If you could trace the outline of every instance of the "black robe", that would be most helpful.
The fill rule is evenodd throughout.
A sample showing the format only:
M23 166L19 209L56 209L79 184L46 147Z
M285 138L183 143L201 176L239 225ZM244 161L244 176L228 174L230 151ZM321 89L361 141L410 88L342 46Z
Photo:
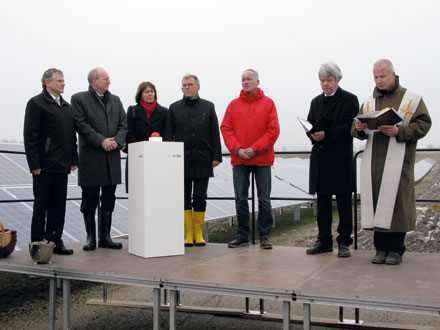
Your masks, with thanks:
M313 145L310 160L309 185L309 191L312 195L318 192L325 194L333 194L348 193L352 192L354 187L353 176L353 139L350 133L353 118L357 115L359 108L359 103L356 96L338 87L334 95L326 98L323 93L316 97L312 100L308 117L308 121L313 125L321 126L317 129L325 131L325 139L319 142L312 141Z

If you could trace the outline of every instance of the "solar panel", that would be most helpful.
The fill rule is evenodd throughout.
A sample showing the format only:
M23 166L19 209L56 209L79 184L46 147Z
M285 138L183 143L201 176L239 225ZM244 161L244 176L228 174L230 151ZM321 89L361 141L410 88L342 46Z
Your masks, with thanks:
M272 198L281 197L290 198L315 199L308 192L309 158L277 158L272 170ZM0 173L0 200L10 200L33 199L32 184L32 177L29 171L25 156L21 154L12 154L0 153L0 165L2 169ZM0 203L0 219L8 229L15 229L18 233L17 250L27 249L27 245L30 240L30 227L33 206L33 202L16 202L12 203ZM82 215L80 211L80 199L66 202L66 214L63 240L67 244L85 241L86 235ZM211 178L208 188L208 197L212 198L219 197L234 197L232 170L229 157L224 157L223 162L214 169L215 176ZM236 216L234 200L207 200L206 220L208 221ZM124 199L117 199L113 219L111 235L116 236L126 235L128 231L128 201ZM77 186L77 171L69 175L68 198L81 198L81 188ZM125 158L121 163L123 184L118 185L116 192L117 197L128 198L125 189ZM421 178L428 172L435 162L430 160L416 165L416 171ZM272 200L272 208L279 208L304 203L304 201ZM0 150L24 151L23 145L15 144L0 144Z

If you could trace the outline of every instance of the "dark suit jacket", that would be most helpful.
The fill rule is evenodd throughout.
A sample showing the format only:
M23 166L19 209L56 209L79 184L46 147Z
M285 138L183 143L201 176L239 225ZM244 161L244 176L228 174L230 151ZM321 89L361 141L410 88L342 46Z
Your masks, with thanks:
M26 108L24 124L24 146L29 167L31 171L36 169L41 168L44 173L70 173L71 165L78 165L77 142L73 112L71 106L60 96L61 103L59 106L56 102L45 89L40 94L31 98L28 102Z
M316 97L312 100L308 117L308 121L313 125L320 123L325 123L321 129L325 132L325 139L319 142L314 141L310 161L309 184L309 191L312 195L317 192L329 194L349 193L353 191L353 140L351 136L350 131L353 119L357 115L359 108L359 103L356 96L338 87L334 95L326 99L323 93Z

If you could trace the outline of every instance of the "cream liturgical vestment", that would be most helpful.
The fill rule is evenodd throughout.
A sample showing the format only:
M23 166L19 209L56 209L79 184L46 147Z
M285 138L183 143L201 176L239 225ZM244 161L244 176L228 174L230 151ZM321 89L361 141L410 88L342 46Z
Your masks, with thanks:
M357 132L353 123L351 134L358 139L368 139L362 158L360 179L362 228L373 229L380 231L403 232L414 230L416 213L415 206L414 177L414 169L417 140L424 137L430 129L431 121L428 111L421 96L415 94L400 86L387 95L382 95L376 88L372 96L364 102L360 110L359 114L391 107L398 110L404 120L399 125L398 136L390 137L377 130Z
M381 187L376 208L376 212L374 212L372 191L372 182L371 175L361 175L361 183L360 187L361 191L361 197L362 227L366 229L379 228L390 229L393 212L403 164L403 160L405 153L405 142L397 142L396 137L390 137L386 155L385 165L382 177ZM398 111L403 119L401 124L408 125L420 102L422 97L407 90L405 93ZM361 169L361 174L371 173L371 162L374 134L368 134L368 138L362 158ZM375 106L375 100L372 96L363 103L366 104L366 113L376 111Z

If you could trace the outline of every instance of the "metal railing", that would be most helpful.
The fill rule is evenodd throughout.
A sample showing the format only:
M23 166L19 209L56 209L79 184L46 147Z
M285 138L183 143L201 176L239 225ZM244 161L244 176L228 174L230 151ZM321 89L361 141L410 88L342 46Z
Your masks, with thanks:
M255 175L252 170L251 179L251 195L249 199L251 202L251 215L252 223L251 221L252 243L255 244L255 230L256 226L255 213L256 213L255 206L256 199L255 188ZM357 240L358 236L357 230L358 232L357 217L358 217L357 206L360 199L357 195L357 185L354 184L353 203L354 215L353 220L354 224L354 249L358 248ZM314 199L311 195L311 198L276 197L271 197L271 200L304 201L317 201L316 196ZM275 155L310 155L310 151L280 151L275 153ZM354 176L354 183L357 182L357 163L358 157L364 150L356 152L353 160ZM0 200L0 204L3 203L30 202L34 202L34 199L10 199L8 200ZM226 196L224 197L208 197L207 200L235 200L235 197ZM423 149L417 149L416 152L440 152L440 148L425 148ZM0 150L0 153L25 155L25 152L21 151ZM440 200L436 199L416 199L417 203L423 202L428 203L438 203ZM75 198L67 198L68 201L81 200L80 196ZM117 199L128 199L128 197L117 197ZM224 153L223 156L229 157L230 153ZM123 160L126 157L122 157Z
M353 201L354 215L353 219L354 225L354 249L358 248L357 236L358 220L357 207L359 199L357 196L357 162L358 156L364 151L359 151L355 153L353 161L353 175L354 185ZM252 221L251 225L252 239L252 243L255 244L255 174L252 170L251 181L251 195L249 198L251 201L251 213ZM316 198L302 198L280 197L271 197L271 200L281 200L304 201L316 201ZM275 152L276 155L308 155L312 152L306 151L286 151L282 152ZM33 202L33 199L16 199L12 200L0 200L0 203L19 202ZM209 200L235 200L235 197L208 197ZM427 149L417 149L417 152L439 152L440 149L434 148ZM440 202L440 200L434 199L417 199L416 202ZM344 322L343 313L344 309L341 305L339 308L339 321ZM17 154L25 154L24 152L0 150L0 153ZM355 323L359 325L359 308L355 308ZM260 309L260 313L264 314L264 299L259 299ZM107 287L104 283L103 290L103 301L107 301ZM248 314L250 312L249 305L249 297L246 297L245 304L245 310ZM67 200L81 200L81 198L67 198ZM117 197L117 199L126 199L129 197ZM228 154L223 154L223 156L230 156L229 152Z

